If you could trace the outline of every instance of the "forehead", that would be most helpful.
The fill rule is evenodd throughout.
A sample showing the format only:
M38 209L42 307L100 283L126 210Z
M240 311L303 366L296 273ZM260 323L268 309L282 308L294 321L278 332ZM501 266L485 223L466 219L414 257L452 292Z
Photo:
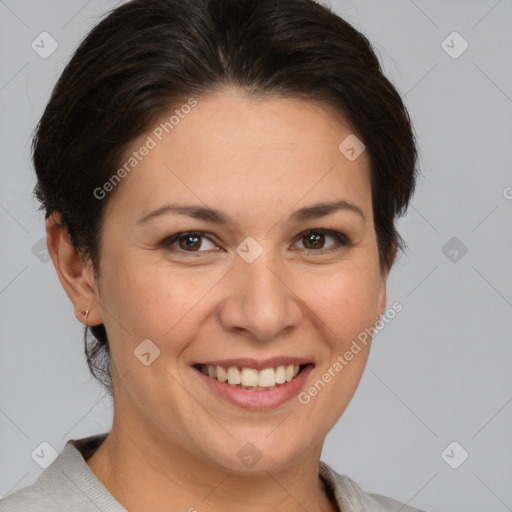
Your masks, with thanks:
M123 208L127 215L156 207L172 198L197 203L198 199L213 206L231 208L233 214L257 210L262 214L270 208L289 209L303 198L305 202L345 199L357 200L363 209L371 209L371 200L369 160L365 151L356 160L350 161L338 148L354 132L340 116L335 116L329 106L316 102L290 98L266 97L250 97L243 93L230 90L202 97L174 107L157 119L147 131L135 140L121 165L135 158L134 167L125 166L128 170L112 200L113 208Z

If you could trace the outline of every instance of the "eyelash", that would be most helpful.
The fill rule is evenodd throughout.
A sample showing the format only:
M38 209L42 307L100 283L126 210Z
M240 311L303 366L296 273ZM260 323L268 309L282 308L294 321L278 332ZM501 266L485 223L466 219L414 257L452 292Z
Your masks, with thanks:
M334 238L336 242L335 245L326 249L302 249L310 253L323 254L339 251L353 245L351 241L343 234L336 231L324 229L310 229L300 234L297 238L296 243L302 239L314 233L326 235ZM208 233L200 231L189 231L187 232L180 232L164 239L159 245L167 250L171 252L194 255L198 255L204 252L211 252L209 251L188 251L181 249L177 249L170 247L182 237L189 235L195 235L207 239L214 244L217 245Z

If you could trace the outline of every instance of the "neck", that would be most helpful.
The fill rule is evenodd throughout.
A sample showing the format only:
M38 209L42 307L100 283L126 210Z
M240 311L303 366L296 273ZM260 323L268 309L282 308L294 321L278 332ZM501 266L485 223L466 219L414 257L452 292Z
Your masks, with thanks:
M147 433L147 429L136 429L132 422L121 422L114 420L113 428L97 451L87 461L88 466L119 503L130 512L181 510L195 512L206 510L213 512L227 512L243 510L249 512L266 512L270 509L282 512L308 511L313 512L335 512L338 508L329 499L318 473L321 445L304 456L298 463L276 471L263 471L254 475L246 475L233 472L205 458L184 449L181 445L155 435L137 435L137 431ZM123 428L128 423L131 429Z

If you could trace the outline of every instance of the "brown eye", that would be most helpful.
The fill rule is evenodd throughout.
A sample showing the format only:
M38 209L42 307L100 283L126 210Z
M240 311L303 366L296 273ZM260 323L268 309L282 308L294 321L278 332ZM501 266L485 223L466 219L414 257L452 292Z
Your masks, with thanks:
M202 244L201 236L194 234L186 234L178 238L178 243L181 249L188 250L194 251L200 248Z
M305 247L309 249L319 249L323 248L323 244L325 243L325 233L313 232L309 233L303 237Z
M180 252L197 253L206 252L210 250L218 250L218 246L212 242L210 238L203 232L187 232L185 233L179 233L167 238L161 242L161 246L172 252ZM207 247L209 243L211 247Z
M323 253L338 250L351 245L351 243L347 237L341 233L334 231L320 229L315 230L310 230L304 233L300 236L299 241L303 243L304 248L310 252L314 252ZM328 243L329 239L334 242Z

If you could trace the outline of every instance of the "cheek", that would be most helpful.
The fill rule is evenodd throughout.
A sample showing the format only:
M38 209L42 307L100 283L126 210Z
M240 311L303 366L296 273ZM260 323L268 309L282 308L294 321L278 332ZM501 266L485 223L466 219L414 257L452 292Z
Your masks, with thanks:
M193 329L197 329L201 322L190 320L196 318L201 309L200 303L213 287L214 283L219 279L215 272L210 272L200 276L198 272L179 271L163 263L149 265L143 258L127 257L118 259L115 270L105 274L103 286L105 293L101 298L106 310L115 320L110 319L109 324L114 331L113 337L126 347L128 337L134 346L147 337L163 348L172 339L175 350L180 350L179 341L193 335Z
M375 321L375 309L377 302L378 274L371 265L360 263L347 265L332 273L328 279L323 279L315 294L310 292L308 305L319 320L317 324L321 330L324 343L323 347L319 343L319 349L323 354L316 378L301 396L302 404L309 408L310 417L321 416L325 435L338 420L352 398L363 374L370 351L371 336L367 330ZM302 293L307 293L304 287Z
M379 281L378 274L372 266L361 264L352 264L331 273L327 278L322 280L321 286L317 287L314 293L305 291L310 296L310 303L315 312L327 325L333 331L332 335L345 342L350 337L355 336L368 325L372 325L375 320L375 310L378 299L377 295Z

